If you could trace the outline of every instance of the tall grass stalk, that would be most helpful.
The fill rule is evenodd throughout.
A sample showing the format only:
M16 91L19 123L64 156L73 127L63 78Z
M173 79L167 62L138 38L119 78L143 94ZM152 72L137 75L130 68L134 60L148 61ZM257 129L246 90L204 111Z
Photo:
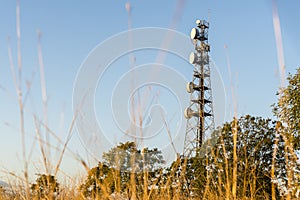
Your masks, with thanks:
M272 157L271 172L271 190L272 200L276 200L276 188L275 179L276 181L275 172L275 166L276 158L278 147L279 137L279 133L281 126L280 122L277 122L276 127L276 132L277 132L274 143L273 153Z
M25 183L25 189L26 199L30 199L29 179L28 178L28 163L26 149L25 131L24 116L23 92L22 85L23 80L22 75L22 64L21 43L21 39L20 18L20 2L21 1L17 0L16 7L16 24L17 46L17 74L16 72L12 57L12 53L11 48L9 45L8 50L9 57L12 76L17 96L19 108L20 131L21 139L22 155L24 166L23 172Z
M38 29L37 33L38 41L38 47L37 45L38 51L38 56L40 76L40 81L42 98L43 106L44 122L48 127L48 107L47 102L48 102L47 98L47 94L45 78L44 65L42 53L41 42L41 33ZM50 169L49 169L51 165L50 161L51 159L51 152L49 146L46 146L46 148L42 145L40 145L40 149L41 149L45 170L47 175L48 174L50 173ZM46 137L46 141L48 144L50 143L49 134L46 128L45 133ZM41 135L40 130L38 136L41 137Z
M233 200L236 200L237 188L237 164L238 160L237 155L237 130L238 132L237 125L237 119L235 116L234 120L232 132L233 132L233 169L232 186L232 190Z

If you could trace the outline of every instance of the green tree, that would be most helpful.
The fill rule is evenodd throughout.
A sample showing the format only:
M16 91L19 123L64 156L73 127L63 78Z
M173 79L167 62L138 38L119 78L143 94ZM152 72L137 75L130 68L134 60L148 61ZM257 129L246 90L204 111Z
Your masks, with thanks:
M115 169L122 171L143 171L145 170L150 171L154 171L161 168L165 162L162 155L161 151L156 148L150 150L148 147L141 149L143 150L138 149L135 142L127 142L125 143L121 143L117 146L111 149L106 153L103 154L104 163L109 166Z
M97 166L89 170L88 175L84 183L80 185L79 189L83 196L86 197L90 197L94 199L95 199L99 196L103 196L112 193L111 191L115 190L114 189L113 179L112 174L112 169L111 169L106 165L100 162L99 162Z
M163 184L170 188L166 189L169 193L169 197L176 199L181 198L187 199L191 197L195 198L197 197L202 199L207 179L206 178L207 173L205 159L204 157L195 157L187 158L181 157L174 161L171 165L166 171L163 175Z
M53 175L40 174L38 178L37 177L36 182L31 185L31 189L30 187L33 197L34 197L38 199L55 199L59 193L59 184L56 179Z
M196 157L188 159L186 162L185 171L181 165L180 173L184 172L185 180L181 186L188 194L198 198L208 198L208 193L212 192L219 197L225 197L226 193L230 193L232 184L233 150L233 131L237 131L237 154L238 161L237 166L237 197L262 198L270 197L271 193L271 185L272 181L277 183L284 182L286 177L284 142L283 138L276 132L276 122L269 119L264 119L260 117L254 117L246 115L225 124L213 133L215 138L218 138L216 144L208 150L204 157ZM276 172L275 170L276 180L272 180L270 173L275 139L279 141L277 147L278 149L275 160ZM235 129L234 125L237 121L237 130ZM204 144L204 146L209 146L209 144ZM279 189L276 194L279 195Z
M215 169L218 176L225 182L230 181L232 174L233 156L233 131L237 131L237 147L238 167L237 172L238 186L237 195L241 197L245 196L257 198L263 198L271 194L271 178L270 174L273 152L274 143L278 135L275 129L275 122L268 119L264 119L260 117L254 117L247 115L240 118L237 122L237 130L234 129L235 120L224 125L221 130L221 135L219 140L215 147L214 151L215 155L218 155L218 159L214 159L214 161L211 165L211 169ZM278 144L278 152L276 156L276 175L283 174L285 170L284 161L284 149L282 137L279 137L280 142ZM222 185L218 185L218 190L221 191L226 192L226 188L223 188ZM227 159L228 167L223 160ZM213 180L213 182L221 182L218 180Z
M122 195L131 198L134 189L135 196L141 196L145 193L144 188L150 189L153 184L157 184L162 167L165 162L161 153L157 148L152 149L146 148L139 150L134 142L127 142L125 143L121 143L103 154L103 163L99 163L97 167L93 168L88 172L88 176L84 183L80 187L79 189L84 196L94 198L98 196L106 196L107 198L112 194ZM132 180L131 180L134 176L134 186L131 184Z
M300 68L298 68L296 73L295 75L289 74L288 79L287 77L288 82L288 86L285 88L281 88L281 90L277 95L279 96L278 103L274 105L273 111L286 128L285 133L295 150L300 150Z
M280 135L284 138L285 144L285 149L286 155L285 160L287 169L286 172L286 180L283 185L286 191L286 198L289 199L300 191L299 174L299 164L297 160L299 160L299 156L297 154L300 150L300 87L300 68L298 68L295 75L289 74L288 79L288 85L284 88L280 88L280 91L277 93L278 97L278 102L273 105L273 110L275 114L278 118L280 127Z

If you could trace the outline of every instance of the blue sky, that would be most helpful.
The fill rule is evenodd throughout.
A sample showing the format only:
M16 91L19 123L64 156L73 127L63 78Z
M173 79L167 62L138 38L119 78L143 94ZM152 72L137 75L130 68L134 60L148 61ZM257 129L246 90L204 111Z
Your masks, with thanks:
M210 18L209 41L211 45L211 56L223 80L227 95L225 120L230 120L233 112L230 90L230 74L233 78L239 115L246 114L258 115L265 117L273 117L270 105L277 101L275 95L279 85L279 80L277 56L272 17L272 0L258 0L243 2L237 0L222 2L189 0L182 4L178 16L174 17L178 1L140 0L130 1L132 7L131 20L132 28L152 27L173 28L182 33L188 35L190 31L195 25L195 20ZM35 153L32 157L31 168L39 171L43 170L37 144L34 143L34 123L32 119L33 113L42 118L43 114L41 95L37 49L37 30L41 30L42 36L41 43L42 47L49 108L49 125L62 139L66 138L69 125L72 119L72 99L73 85L80 66L92 49L112 35L128 30L128 17L125 7L126 1L43 1L32 0L20 3L21 15L21 45L23 64L24 90L26 80L31 81L33 85L26 104L26 112L25 119L28 151L33 147ZM16 31L16 1L1 1L0 14L0 84L1 88L0 93L1 110L0 115L0 169L6 169L20 173L22 167L19 163L22 159L20 144L18 105L11 75L7 46L12 46L13 58L16 67L17 44ZM296 37L300 34L299 21L300 15L297 10L300 4L297 0L277 1L281 25L286 68L287 72L294 73L299 64L300 40ZM85 158L85 154L79 137L75 130L69 146L71 150ZM81 170L81 166L68 153L62 165L67 173L70 168L76 166L70 173L74 174ZM136 53L137 64L145 64L151 61L157 52L145 52ZM228 73L225 46L227 44L232 74ZM170 55L166 61L168 65L177 64ZM177 69L187 76L191 75L191 71ZM128 59L120 59L116 64L124 61L129 68ZM0 172L0 178L5 176L5 172ZM53 149L53 158L57 154ZM52 139L53 144L57 145L56 141ZM10 43L6 40L10 36ZM172 23L177 26L170 27ZM182 61L178 60L177 65Z

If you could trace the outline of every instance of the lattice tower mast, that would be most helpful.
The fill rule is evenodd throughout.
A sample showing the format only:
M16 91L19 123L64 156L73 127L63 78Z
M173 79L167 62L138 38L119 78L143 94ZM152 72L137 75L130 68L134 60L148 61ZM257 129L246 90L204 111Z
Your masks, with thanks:
M196 20L197 26L191 30L190 36L195 46L195 50L190 55L189 59L190 63L194 66L192 81L187 83L186 88L187 92L190 93L190 105L185 109L184 114L187 120L183 155L186 157L196 156L204 142L210 135L214 129L213 99L212 95L210 65L209 66L210 61L209 54L210 50L210 46L208 43L208 35L209 23L204 20Z

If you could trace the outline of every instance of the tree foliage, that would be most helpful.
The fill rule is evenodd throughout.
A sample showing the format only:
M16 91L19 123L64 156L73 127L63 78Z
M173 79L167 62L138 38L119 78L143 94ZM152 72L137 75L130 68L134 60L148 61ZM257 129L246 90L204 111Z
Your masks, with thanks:
M126 199L131 199L134 192L137 199L143 199L145 192L145 184L148 192L153 188L155 188L148 197L154 198L152 195L156 193L161 197L165 195L170 199L182 198L209 199L212 192L215 197L232 197L231 189L233 184L232 180L234 160L233 159L233 134L237 134L237 187L236 194L237 198L263 199L267 199L271 198L272 190L272 186L276 186L275 193L277 197L286 195L286 191L292 190L291 194L295 196L295 190L298 184L298 175L299 169L294 156L287 149L286 141L281 133L282 126L279 122L268 119L246 115L225 124L214 132L212 138L216 139L215 145L206 149L206 154L201 157L198 156L190 158L180 157L167 168L162 168L163 161L161 153L158 149L147 149L139 150L134 142L122 143L103 154L104 161L94 168L89 171L86 181L80 186L80 190L85 197L90 197L94 199L99 196L109 198L114 194L122 195ZM210 141L207 141L203 146L210 147ZM293 176L293 180L288 183L289 176ZM274 177L271 173L273 164L274 168ZM134 188L132 185L132 177L134 177ZM289 174L290 170L294 173Z
M59 184L54 176L52 175L41 174L36 180L36 182L31 185L32 196L38 199L54 199L59 193Z
M237 184L237 195L241 197L246 196L260 198L270 195L271 191L271 177L270 173L275 139L281 140L278 144L278 152L276 155L276 175L278 176L284 174L284 144L282 139L276 132L275 128L276 122L269 119L264 119L260 117L254 117L247 115L237 120L237 130L234 127L235 120L224 125L221 130L221 134L218 141L213 150L216 158L212 157L209 169L214 173L217 178L214 182L220 182L219 178L225 183L230 182L230 177L232 176L231 171L233 163L233 141L232 136L234 131L237 131L237 154L238 159ZM222 185L218 185L218 191L227 191ZM224 173L228 169L228 174Z
M157 148L151 149L147 147L141 150L137 149L136 142L127 142L125 143L121 143L117 146L111 149L106 153L103 154L104 163L109 166L115 169L122 171L142 171L140 170L154 171L161 168L164 163L165 162L161 153Z
M289 140L292 144L295 150L300 150L300 68L298 68L296 74L294 75L289 74L288 79L288 86L285 88L281 88L281 90L278 94L279 98L277 104L275 104L273 110L275 114L283 123L286 127L285 133Z
M214 137L218 138L216 143L208 152L204 157L198 157L190 158L185 161L182 158L181 163L185 163L185 165L181 165L176 168L177 177L184 177L180 181L182 194L189 195L199 198L203 198L208 193L207 189L214 191L217 196L221 197L228 193L232 185L233 151L233 130L237 132L237 156L238 160L237 179L237 197L262 198L270 197L271 193L271 185L272 181L277 183L278 187L286 182L286 177L285 154L284 147L284 139L276 132L276 122L269 119L264 119L260 117L254 117L246 115L225 124L214 132ZM271 175L270 173L275 139L279 141L276 148L278 148L275 160L276 172L275 170L276 180L271 180ZM237 121L237 130L236 130L234 124ZM171 168L174 171L175 162ZM279 189L277 193L279 196Z
M115 190L114 189L113 178L111 169L106 165L100 162L99 162L97 166L91 169L88 173L88 175L84 183L80 185L79 189L83 196L86 197L90 197L94 199L98 196L103 196L105 191L107 193L112 193L111 191Z
M153 184L158 183L159 176L162 166L165 162L161 153L157 148L152 149L146 148L139 150L134 142L127 142L125 143L121 143L103 154L103 163L99 162L97 166L93 168L88 172L88 176L84 183L79 188L83 196L95 198L101 196L105 196L108 198L111 194L124 195L128 198L131 198L133 187L130 183L132 177L134 177L135 187L134 189L137 196L141 196L145 192L144 189L145 183L149 189Z

